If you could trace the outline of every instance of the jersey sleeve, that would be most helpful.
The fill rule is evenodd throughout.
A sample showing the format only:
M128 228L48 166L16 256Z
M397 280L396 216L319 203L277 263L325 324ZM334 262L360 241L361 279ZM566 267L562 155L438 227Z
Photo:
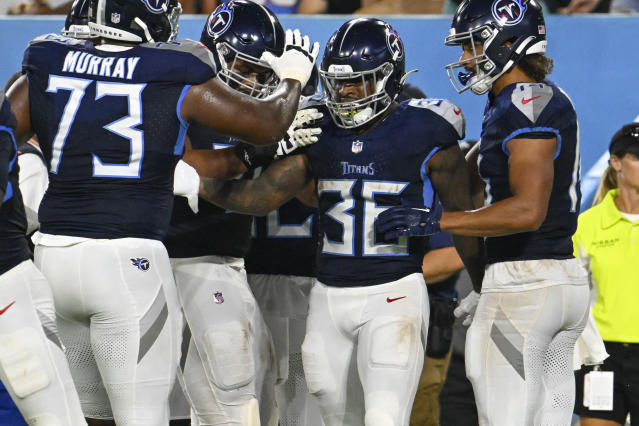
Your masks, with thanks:
M445 99L432 99L411 99L408 103L409 106L426 110L425 114L432 117L424 117L424 123L428 123L428 132L435 137L435 144L441 148L445 148L454 144L457 144L459 140L464 138L465 134L465 118L460 108L451 102Z
M200 84L216 76L220 68L219 58L204 45L202 43L188 39L175 40L177 41L157 43L152 47L159 49L172 52L176 55L175 63L182 67L183 71L180 76L186 84Z
M503 142L505 152L507 152L505 145L510 140L519 138L538 139L552 139L557 137L559 133L558 127L554 122L557 115L557 101L552 87L542 83L518 83L512 93L510 99L511 103L502 118L504 127L511 130Z

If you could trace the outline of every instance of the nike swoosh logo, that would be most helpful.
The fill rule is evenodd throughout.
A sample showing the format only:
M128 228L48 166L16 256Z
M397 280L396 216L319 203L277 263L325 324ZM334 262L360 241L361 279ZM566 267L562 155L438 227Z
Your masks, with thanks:
M386 301L388 302L386 303L391 303L398 300L405 298L406 298L406 296L402 296L402 297L393 298L387 297Z
M6 311L16 302L14 301L12 302L4 308L0 310L0 315L4 314L5 312Z
M456 108L454 109L453 110L456 115L460 115L461 113L461 109Z
M539 98L541 96L536 96L528 99L524 98L522 98L522 104L524 104L524 105L534 100Z

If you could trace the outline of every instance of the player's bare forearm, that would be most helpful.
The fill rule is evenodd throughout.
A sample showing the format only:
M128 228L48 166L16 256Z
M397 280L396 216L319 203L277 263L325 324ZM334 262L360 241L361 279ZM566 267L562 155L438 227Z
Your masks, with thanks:
M15 81L7 93L7 97L11 104L11 108L17 120L17 125L14 133L18 144L25 142L32 136L33 132L31 129L30 115L28 82L25 74Z
M422 273L427 284L433 284L439 282L448 278L465 267L456 250L454 247L443 247L441 248L433 249L427 252L423 259L422 266Z
M553 156L556 150L556 141L552 139L516 139L508 142L509 155L509 180L512 196L475 211L465 211L444 212L440 224L442 229L457 235L488 236L498 236L533 231L540 227L546 215L553 182L554 172Z
M196 170L201 177L207 177L225 179L229 179L246 172L247 168L237 156L233 148L229 148L214 150L209 150L199 149L186 151L182 159L196 169Z
M181 116L188 121L195 121L220 133L233 136L246 142L258 145L269 145L275 143L284 137L296 114L301 90L299 81L290 79L282 80L273 94L262 100L239 94L216 79L212 79L204 83L192 87L188 90L181 107Z
M295 196L308 183L311 178L307 170L307 161L305 155L291 155L276 161L269 166L258 178L250 180L237 180L225 181L218 179L202 178L200 185L200 196L208 201L226 209L245 214L260 216L264 215L277 208Z
M428 164L430 178L439 196L446 215L450 211L462 211L472 209L473 205L470 190L470 181L464 158L458 146L453 146L438 152L432 157ZM485 252L483 239L472 236L453 235L454 244L469 274L475 290L480 292L485 266Z

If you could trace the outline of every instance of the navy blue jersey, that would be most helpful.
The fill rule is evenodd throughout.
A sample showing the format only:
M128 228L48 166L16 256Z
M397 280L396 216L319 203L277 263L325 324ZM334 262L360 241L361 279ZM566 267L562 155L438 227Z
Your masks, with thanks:
M479 158L479 172L486 185L485 194L487 205L513 196L509 183L507 142L516 138L557 138L557 149L554 159L554 180L546 217L540 228L534 231L486 239L488 263L519 260L553 258L562 259L573 257L572 236L576 229L581 198L580 187L580 169L578 125L575 110L569 98L559 87L552 83L518 83L506 87L495 97L490 96L484 115Z
M198 201L199 210L196 214L191 210L185 197L176 196L169 229L164 241L170 257L177 258L197 257L209 255L229 256L242 258L247 253L250 243L250 229L252 216L232 213L214 205L201 198ZM235 145L238 140L218 135L204 126L191 124L188 133L193 149L220 149Z
M317 276L320 281L331 286L365 286L390 282L420 271L427 239L401 237L393 241L383 241L382 236L376 234L374 225L377 215L390 206L403 203L432 206L435 195L428 176L426 165L431 156L439 150L458 143L463 134L464 121L460 110L448 101L435 99L413 99L402 103L384 120L371 130L361 134L335 126L326 110L321 124L322 136L317 143L306 148L312 174L316 180L319 203L319 234L321 242L317 265Z
M27 225L22 198L18 185L18 175L19 169L17 159L17 147L14 135L16 120L11 110L10 106L3 93L0 92L0 162L0 187L5 192L0 209L0 274L4 273L23 261L29 259L30 253L26 237L26 229Z
M130 237L162 239L169 223L173 200L173 169L183 152L184 137L188 126L179 113L183 97L191 84L199 84L215 76L216 68L211 53L200 44L189 40L139 45L122 50L114 46L96 48L90 43L49 34L32 41L24 54L23 69L28 76L32 126L37 136L49 169L49 186L39 210L40 230L44 233L94 238L115 238Z
M315 273L315 260L317 249L317 240L314 236L313 217L315 209L304 205L298 199L293 199L266 216L254 218L253 238L249 252L246 257L246 266L247 272L257 274L270 274L313 277Z

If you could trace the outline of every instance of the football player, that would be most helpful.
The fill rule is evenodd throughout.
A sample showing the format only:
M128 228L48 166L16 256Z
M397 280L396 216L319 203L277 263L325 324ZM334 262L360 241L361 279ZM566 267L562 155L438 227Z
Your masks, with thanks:
M46 280L30 259L31 255L26 236L27 223L18 181L17 147L14 132L16 121L4 93L0 92L0 289L0 379L28 424L65 425L86 425L58 334L51 290Z
M485 207L474 211L444 212L440 220L425 212L388 211L383 219L394 236L425 231L420 223L429 223L431 232L439 228L457 235L485 236L488 264L483 283L461 302L455 315L466 316L465 324L472 322L466 341L466 372L474 388L481 425L570 425L574 399L573 348L587 320L589 292L586 273L574 258L571 237L576 228L580 203L578 118L571 101L558 86L546 78L552 68L552 60L546 57L546 28L540 4L535 0L465 0L456 11L446 43L463 48L460 60L446 67L453 85L461 92L469 89L476 94L488 94L479 147L478 171L485 184Z
M278 419L274 393L276 369L270 334L248 284L243 259L250 244L251 216L232 213L202 200L198 201L198 212L194 213L185 197L176 197L169 230L164 241L169 254L186 323L179 376L194 416L200 424L277 425ZM277 87L278 79L272 68L259 58L266 51L278 56L284 52L285 33L275 15L265 7L252 1L238 0L219 6L207 19L200 40L220 61L219 80L232 89L254 98L261 99L270 96ZM243 175L248 179L250 164L244 164L241 149L248 149L246 144L235 146L239 141L216 133L195 123L189 128L188 135L193 151L185 156L186 162L191 161L203 176L230 178ZM192 155L197 152L207 161L192 161ZM208 150L201 153L194 150Z
M264 58L281 80L273 95L262 100L241 96L216 79L217 65L210 51L199 43L186 40L174 40L180 8L176 0L91 0L89 7L89 28L100 39L98 44L49 34L32 41L24 54L23 71L28 75L18 80L9 93L18 122L15 133L20 142L36 132L49 167L50 184L39 210L41 229L34 237L36 262L52 285L62 336L76 354L68 357L77 377L83 375L78 387L85 409L107 411L106 402L95 397L91 383L103 382L116 424L122 425L160 425L168 423L168 394L176 374L181 326L179 307L168 256L161 242L169 223L173 199L173 170L184 149L184 140L189 122L197 122L256 144L269 144L281 138L294 118L301 89L309 77L317 50L297 32L287 32L288 44L280 57L266 54ZM84 354L92 354L98 367L81 371L73 365Z
M465 209L471 206L468 178L458 141L464 135L464 120L458 107L443 99L414 99L398 104L395 100L405 80L405 51L398 33L387 22L370 18L358 18L345 23L328 41L320 69L320 76L327 95L320 140L303 151L276 161L257 179L245 181L202 180L200 193L203 197L233 211L263 215L295 196L311 179L315 179L318 203L320 248L317 266L317 278L311 290L305 340L301 349L308 390L319 399L322 416L326 425L407 424L424 357L424 345L428 319L428 302L421 266L425 248L424 239L403 238L387 240L375 230L376 216L390 206L403 204L429 207L437 190L446 209ZM456 238L457 246L475 281L481 281L483 270L481 241L475 238Z

